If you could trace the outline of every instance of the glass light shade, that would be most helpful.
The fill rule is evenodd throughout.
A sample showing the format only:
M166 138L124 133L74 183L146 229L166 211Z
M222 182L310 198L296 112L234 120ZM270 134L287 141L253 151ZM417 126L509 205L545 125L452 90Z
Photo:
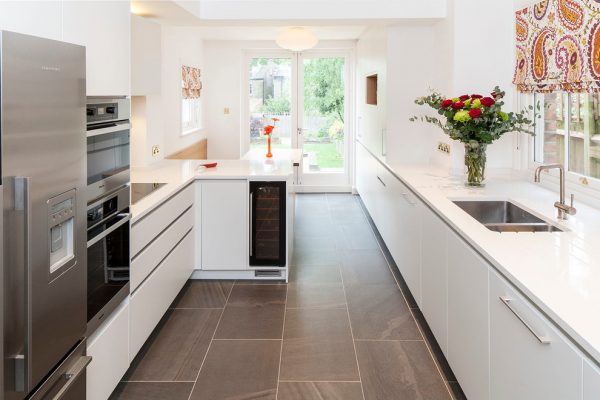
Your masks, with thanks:
M280 33L275 42L282 48L293 51L301 51L313 48L318 42L317 37L310 31L301 27L292 27L287 29Z

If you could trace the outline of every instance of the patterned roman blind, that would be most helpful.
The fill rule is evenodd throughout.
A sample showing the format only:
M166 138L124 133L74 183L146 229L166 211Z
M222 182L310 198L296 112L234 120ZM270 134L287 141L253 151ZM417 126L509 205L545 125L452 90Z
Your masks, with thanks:
M202 85L200 78L200 69L188 66L182 66L181 70L182 78L182 98L187 99L199 98L201 93Z
M513 82L517 85L518 91L527 93L560 91L575 92L600 92L600 0L545 0L516 12L516 64Z

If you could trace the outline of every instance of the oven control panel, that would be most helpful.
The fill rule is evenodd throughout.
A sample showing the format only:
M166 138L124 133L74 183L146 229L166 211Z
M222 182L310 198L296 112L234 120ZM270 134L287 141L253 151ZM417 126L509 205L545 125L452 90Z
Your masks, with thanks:
M103 122L110 121L118 119L119 111L119 107L118 103L105 103L101 104L88 104L86 108L87 119L87 123L90 124Z

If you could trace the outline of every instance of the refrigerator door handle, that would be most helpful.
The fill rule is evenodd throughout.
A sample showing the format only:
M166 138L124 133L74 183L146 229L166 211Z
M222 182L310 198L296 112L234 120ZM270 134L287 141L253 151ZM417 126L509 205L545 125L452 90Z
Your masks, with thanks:
M30 291L29 277L30 271L30 248L29 244L30 226L30 177L14 177L14 207L15 211L23 211L23 245L23 250L24 282L28 282L25 289L26 293L24 298L28 298ZM17 354L11 357L14 361L14 387L16 392L25 392L28 380L27 378L29 361L27 354ZM22 304L20 308L24 315L23 321L28 321L29 319L27 304ZM24 339L22 351L28 348L29 336L29 332ZM24 331L28 333L28 328Z
M71 369L64 374L64 379L66 380L66 384L60 389L52 399L53 400L61 400L67 393L71 387L77 380L81 374L85 371L87 366L89 365L92 360L92 356L82 356L75 364Z

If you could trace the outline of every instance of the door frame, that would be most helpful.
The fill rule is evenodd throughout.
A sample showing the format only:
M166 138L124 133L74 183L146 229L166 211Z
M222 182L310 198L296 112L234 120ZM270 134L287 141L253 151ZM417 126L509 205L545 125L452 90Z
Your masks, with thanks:
M250 128L249 121L250 113L248 99L249 63L252 58L286 58L291 60L291 107L290 111L291 117L291 148L298 148L300 143L298 130L301 119L300 110L300 104L303 104L303 88L301 88L303 71L300 67L302 62L305 58L324 57L344 57L346 70L345 85L346 89L344 126L345 130L344 160L345 164L345 182L338 184L306 185L302 183L302 163L297 169L295 185L295 192L351 192L354 175L354 162L355 116L355 52L353 48L336 48L332 49L314 49L302 52L293 52L280 49L260 49L244 50L242 56L241 87L241 122L240 155L246 154L250 147Z

